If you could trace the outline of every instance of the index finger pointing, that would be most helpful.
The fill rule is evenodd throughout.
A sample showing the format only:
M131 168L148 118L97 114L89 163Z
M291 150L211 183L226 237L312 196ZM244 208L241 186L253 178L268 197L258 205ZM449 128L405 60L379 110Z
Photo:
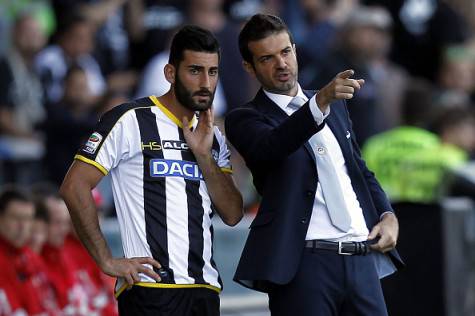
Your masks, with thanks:
M336 77L338 78L347 79L353 75L354 73L354 71L350 69L348 70L346 70L342 72L338 73Z

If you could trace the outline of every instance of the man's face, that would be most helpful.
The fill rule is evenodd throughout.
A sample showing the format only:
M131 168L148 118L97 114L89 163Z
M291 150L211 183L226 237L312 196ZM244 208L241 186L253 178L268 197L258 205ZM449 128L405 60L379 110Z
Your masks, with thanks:
M180 104L193 111L204 111L210 108L212 104L218 80L218 65L219 61L217 53L198 52L185 50L184 55L184 60L180 62L175 77L175 81L173 85L175 95Z
M17 49L22 53L32 56L42 49L46 43L46 37L41 27L37 21L33 17L28 17L21 21L17 26L14 31L14 41Z
M275 93L295 96L298 88L297 86L298 68L296 56L295 47L290 41L290 39L286 31L274 34L263 39L255 41L249 42L248 46L252 55L254 67L246 62L245 66L247 71L255 75L265 90Z
M87 54L90 54L94 48L94 30L92 26L85 22L86 23L79 23L72 27L67 34L64 34L63 42L63 48L66 52L66 53L70 58L75 59Z
M32 224L31 233L31 237L29 245L31 249L37 253L40 253L42 248L48 237L48 224L43 220L39 219L35 219Z
M77 70L70 74L70 76L66 78L64 86L64 98L69 104L74 106L78 108L82 108L84 110L89 110L88 106L92 106L94 101L94 97L90 91L86 73L83 71Z
M19 248L24 246L29 241L31 234L31 230L35 211L33 203L16 200L12 200L7 206L4 212L0 217L0 234L15 247Z
M64 243L67 236L71 230L71 223L69 213L66 205L63 200L55 197L48 197L45 203L48 210L49 219L48 226L48 243L53 246L57 247L61 247Z

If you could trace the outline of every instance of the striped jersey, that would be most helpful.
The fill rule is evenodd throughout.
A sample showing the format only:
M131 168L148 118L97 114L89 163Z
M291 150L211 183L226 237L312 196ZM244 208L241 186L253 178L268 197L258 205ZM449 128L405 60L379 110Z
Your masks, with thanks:
M161 282L157 283L146 275L141 274L141 282L136 285L151 287L204 287L220 291L222 284L214 261L212 248L213 230L211 222L214 210L203 176L194 156L185 141L181 123L154 95L117 106L102 117L96 126L94 132L79 150L76 159L92 165L105 174L111 173L113 195L117 213L125 257L152 257L160 262L166 273ZM223 172L231 172L230 155L223 136L215 126L212 155ZM116 290L117 296L126 288L125 280L118 279ZM190 123L190 128L196 127L197 120L195 116Z

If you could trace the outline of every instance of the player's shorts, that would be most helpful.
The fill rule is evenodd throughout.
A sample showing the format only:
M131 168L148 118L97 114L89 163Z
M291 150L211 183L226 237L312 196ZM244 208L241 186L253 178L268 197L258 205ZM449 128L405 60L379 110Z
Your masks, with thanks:
M219 316L220 301L218 292L205 288L153 288L137 286L133 286L132 288L121 293L118 299L119 314L122 316L135 316L139 315L144 316L202 316Z

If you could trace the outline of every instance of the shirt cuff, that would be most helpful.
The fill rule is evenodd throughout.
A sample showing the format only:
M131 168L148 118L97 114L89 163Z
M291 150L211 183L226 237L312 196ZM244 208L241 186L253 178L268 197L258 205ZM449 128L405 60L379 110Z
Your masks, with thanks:
M316 102L316 95L315 95L309 100L309 104L311 112L317 125L321 125L326 117L330 114L330 107L327 108L325 112L322 112L318 106Z
M386 211L382 213L379 218L380 220L381 221L384 215L388 213L394 214L394 212L390 211Z

